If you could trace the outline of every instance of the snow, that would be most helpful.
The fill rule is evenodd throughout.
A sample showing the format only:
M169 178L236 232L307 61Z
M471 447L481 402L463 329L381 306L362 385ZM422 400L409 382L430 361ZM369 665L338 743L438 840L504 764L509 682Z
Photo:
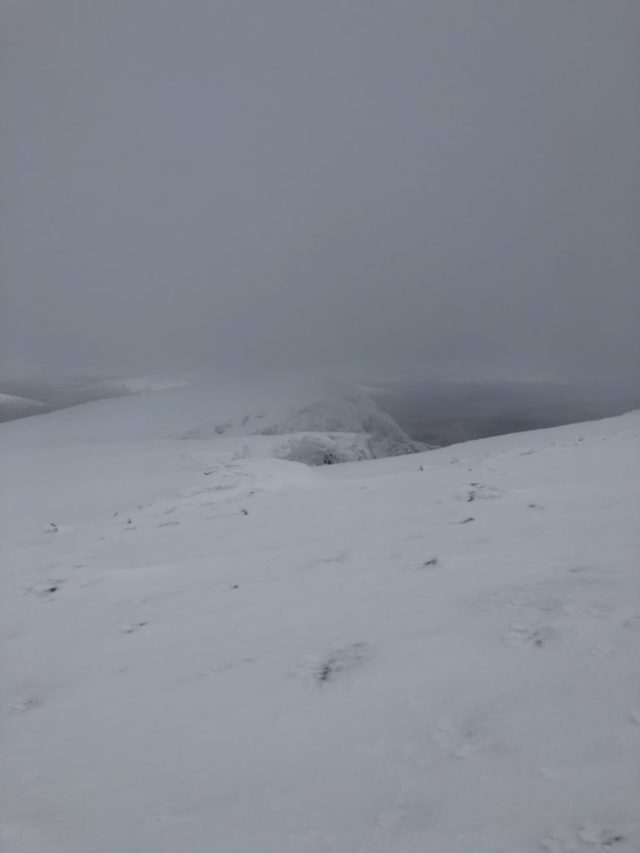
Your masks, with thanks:
M44 404L38 401L20 396L4 393L0 393L0 409L4 409L9 411L16 410L30 410L44 408Z
M638 853L637 772L640 743L640 599L637 581L640 412L602 421L484 440L419 454L318 468L272 456L279 447L315 436L320 445L331 433L293 415L310 406L264 400L207 403L205 392L184 388L103 401L0 426L3 594L2 633L2 842L7 853L212 853L519 853L611 850ZM296 434L253 435L248 426L261 412L270 426L305 428ZM367 443L363 432L345 429L339 440Z
M358 389L341 383L293 378L277 381L233 381L226 378L219 381L138 393L116 399L99 400L49 414L44 422L41 418L31 419L31 423L8 425L6 434L18 446L39 445L44 439L49 444L105 443L157 439L212 440L242 438L244 442L228 443L228 448L245 446L247 438L300 435L307 433L312 456L317 454L318 433L322 433L330 451L339 462L411 453L425 449L426 445L412 441L388 415ZM265 448L282 447L286 441L262 442ZM274 451L275 456L286 455L286 449Z

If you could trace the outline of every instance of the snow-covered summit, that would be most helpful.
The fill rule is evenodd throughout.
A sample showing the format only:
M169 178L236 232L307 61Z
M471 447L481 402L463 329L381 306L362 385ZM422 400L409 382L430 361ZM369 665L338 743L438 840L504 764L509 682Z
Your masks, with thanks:
M223 435L243 436L254 435L270 436L296 434L322 434L336 437L334 444L335 461L351 461L361 458L376 458L401 455L427 449L425 445L412 441L388 414L384 413L370 397L358 388L331 381L284 386L280 384L279 393L273 395L273 387L261 388L257 394L255 386L245 397L234 390L224 410L231 412L229 417L209 420L186 433L186 437L202 439ZM352 452L338 434L358 436L362 439ZM314 442L313 436L309 435L309 441Z

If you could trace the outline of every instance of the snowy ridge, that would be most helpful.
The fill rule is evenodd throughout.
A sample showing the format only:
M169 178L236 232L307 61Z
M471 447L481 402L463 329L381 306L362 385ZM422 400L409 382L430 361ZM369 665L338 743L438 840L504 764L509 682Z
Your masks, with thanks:
M144 392L90 402L33 419L29 423L6 425L4 435L20 446L35 444L103 443L181 438L219 443L220 439L227 439L225 446L233 456L245 447L244 455L260 452L304 462L304 450L308 450L308 464L319 464L318 460L341 462L405 454L424 450L427 446L411 440L392 419L361 391L338 383L294 379L266 382L233 382L226 378L218 381ZM276 441L255 441L253 451L249 448L251 437L290 437Z
M318 468L266 456L288 435L179 437L194 424L208 422L205 410L164 409L168 420L159 424L161 393L109 401L114 436L82 441L105 415L105 402L0 426L3 602L0 624L3 812L0 823L3 853L175 853L426 853L638 853L637 772L640 743L640 598L638 586L640 413L586 424L490 439L421 454ZM172 402L198 399L169 391Z
M309 464L321 464L310 459L328 458L334 462L402 455L428 449L426 445L411 440L390 416L380 410L370 397L357 388L345 386L334 381L303 388L287 388L288 393L275 404L272 399L257 407L249 401L238 415L219 422L210 421L186 432L185 437L202 439L225 435L270 435L309 434L305 443L297 439L297 461L305 461L304 447L309 447ZM318 434L325 434L322 440Z
M44 408L44 404L38 401L20 396L3 393L0 393L0 408L8 411L17 410L24 410L26 411Z

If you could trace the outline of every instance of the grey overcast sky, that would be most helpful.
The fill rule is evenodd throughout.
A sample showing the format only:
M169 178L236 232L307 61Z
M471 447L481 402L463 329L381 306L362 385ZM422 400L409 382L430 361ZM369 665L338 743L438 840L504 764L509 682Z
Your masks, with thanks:
M638 0L2 0L1 138L2 359L44 366L122 371L236 365L370 365L390 370L464 362L631 383L640 373L640 7Z

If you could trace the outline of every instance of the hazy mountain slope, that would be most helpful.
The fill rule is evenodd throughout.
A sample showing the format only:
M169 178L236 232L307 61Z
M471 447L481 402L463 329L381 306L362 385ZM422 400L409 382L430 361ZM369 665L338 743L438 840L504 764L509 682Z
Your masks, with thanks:
M223 377L220 381L180 387L155 390L86 403L72 409L62 410L11 428L12 442L21 446L48 444L95 443L172 438L217 440L222 437L277 436L305 433L324 433L324 439L312 434L292 452L295 458L303 460L307 446L313 463L316 454L325 449L335 457L332 461L354 460L415 452L427 446L411 440L372 400L359 390L339 383L295 378L276 381L233 381ZM256 444L268 450L268 455L289 456L288 444L281 441Z
M259 392L252 386L246 400L233 391L228 405L229 417L223 420L210 421L187 433L188 437L211 438L217 435L281 435L293 433L347 433L368 436L368 452L364 459L400 455L427 448L408 437L390 416L381 411L375 402L360 389L336 382L323 382L306 385L294 385L280 388L280 393L273 396L271 385Z
M9 424L0 429L0 456L8 488L3 490L2 745L3 818L0 836L8 853L175 853L390 853L520 853L638 849L637 770L640 747L640 599L638 583L640 413L616 419L472 443L422 455L319 468L268 458L230 459L224 443L281 440L276 436L218 438L214 441L148 438L123 436L124 421L94 444L72 442L85 428L67 421L38 446Z
M11 394L4 393L0 393L0 422L7 420L24 417L35 413L45 408L44 404L39 401Z
M190 386L195 380L189 376L166 377L159 375L143 375L138 376L119 378L112 378L99 380L83 386L83 391L97 394L102 393L106 396L112 396L142 393L152 391L161 391L181 387Z

